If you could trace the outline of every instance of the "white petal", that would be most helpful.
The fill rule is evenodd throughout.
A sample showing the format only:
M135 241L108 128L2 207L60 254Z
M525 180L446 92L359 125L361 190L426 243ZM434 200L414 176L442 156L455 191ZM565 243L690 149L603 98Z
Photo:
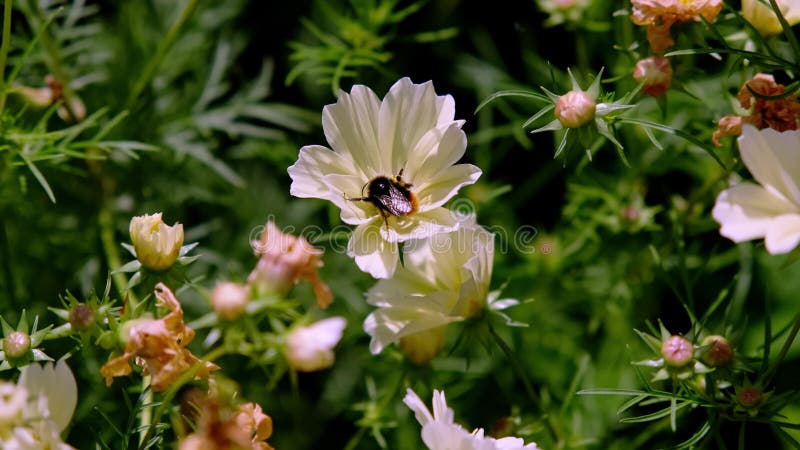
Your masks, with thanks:
M380 102L376 95L367 87L360 85L354 85L350 94L341 92L336 104L324 106L322 117L323 128L325 135L333 150L343 155L349 155L354 163L363 170L368 178L383 174L389 169L390 154L384 155L380 150L378 138L378 117L380 106Z
M800 242L800 215L796 214L792 214L777 217L770 223L766 232L765 243L768 252L772 254L778 254L787 253L794 249Z
M290 194L297 197L306 198L315 198L328 199L330 195L330 189L323 181L324 176L330 174L348 174L353 172L353 164L344 157L322 146L313 145L301 148L297 163L288 168L288 172L292 180Z
M750 125L744 125L742 134L738 139L739 148L743 161L758 182L769 190L773 189L796 204L800 206L800 190L797 185L800 180L800 130L780 132L770 129L759 130Z
M447 406L445 394L443 391L438 390L434 390L432 402L433 411L433 415L436 421L448 423L454 423L454 411Z
M791 203L760 186L750 183L744 182L723 191L718 196L712 214L715 220L721 224L720 234L736 242L741 242L764 237L769 224L774 217L788 213L794 212L795 208Z
M391 243L384 240L380 231L383 224L382 218L358 225L348 243L347 255L355 258L356 263L361 270L368 273L375 278L389 278L394 274L399 258L399 251L397 243Z
M400 162L405 167L404 176L411 184L421 184L437 176L443 170L456 163L465 153L467 142L465 133L460 128L463 122L457 121L440 127L429 129L414 146L405 160Z
M420 185L417 192L420 211L424 211L441 206L454 196L463 186L473 184L478 180L482 173L481 169L471 164L460 164L443 169L438 175L430 179L430 181Z
M341 209L341 218L346 224L357 225L365 223L378 217L378 211L373 204L366 201L352 199L362 197L362 193L366 195L364 191L365 183L363 177L355 175L331 174L325 175L322 179L322 183L327 186L330 193L328 199Z
M424 426L422 430L422 437L423 441L430 450L475 450L473 443L474 439L472 435L458 425L439 422L433 422Z
M403 399L403 401L414 413L420 425L425 425L434 421L433 417L425 404L411 388L408 388L406 395Z
M61 360L55 366L51 363L40 365L36 363L31 364L22 369L18 384L25 387L30 395L46 397L50 418L58 427L59 432L64 430L70 422L77 403L77 383L67 363Z
M450 96L437 96L431 81L420 84L413 84L408 77L399 80L390 88L381 105L379 115L379 122L381 153L392 154L391 169L397 170L408 162L410 152L425 133L432 128L453 122L455 111L454 99Z
M313 331L315 339L318 345L322 347L332 348L338 343L342 336L347 321L342 317L337 316L323 319L307 327Z
M422 239L442 233L446 233L455 230L458 226L458 221L451 211L443 207L439 207L425 212L421 212L410 216L397 216L389 217L389 226L380 227L381 236L388 242L403 242L415 239Z

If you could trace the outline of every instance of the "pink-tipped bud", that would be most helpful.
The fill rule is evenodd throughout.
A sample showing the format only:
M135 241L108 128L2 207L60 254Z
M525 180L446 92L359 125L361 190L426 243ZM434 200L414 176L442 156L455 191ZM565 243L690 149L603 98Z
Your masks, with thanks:
M643 83L642 89L644 93L654 97L658 97L664 94L670 88L673 73L670 61L666 58L659 56L655 56L640 60L637 62L634 70L633 77L638 83Z
M740 405L746 408L754 408L760 405L762 398L762 394L761 390L756 387L752 386L747 386L738 390L736 395L738 401Z
M711 336L707 336L702 342L702 346L708 347L701 358L703 362L712 367L719 367L729 364L733 358L733 350L729 342L724 337L717 335L713 335Z
M95 322L95 313L94 308L83 303L79 303L70 309L68 319L73 330L80 331L85 331L91 328Z
M662 343L661 353L664 359L666 365L674 367L681 367L690 363L693 357L693 347L691 342L684 337L675 335L670 337Z
M249 290L247 286L232 282L224 282L216 285L211 295L211 304L214 311L222 318L228 320L233 320L237 318L245 311L246 307L250 300Z
M585 124L594 119L596 108L596 104L594 100L587 92L579 91L571 91L559 97L555 107L555 116L564 128L577 128Z
M29 334L19 331L14 331L3 339L3 349L7 357L14 359L24 357L30 349L31 342Z

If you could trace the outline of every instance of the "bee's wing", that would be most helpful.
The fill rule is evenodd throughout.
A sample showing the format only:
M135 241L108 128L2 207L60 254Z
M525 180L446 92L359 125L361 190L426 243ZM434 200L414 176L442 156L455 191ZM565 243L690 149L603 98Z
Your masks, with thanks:
M388 195L379 196L379 199L389 212L394 215L404 215L410 213L413 207L409 199L396 187L392 185L390 188Z

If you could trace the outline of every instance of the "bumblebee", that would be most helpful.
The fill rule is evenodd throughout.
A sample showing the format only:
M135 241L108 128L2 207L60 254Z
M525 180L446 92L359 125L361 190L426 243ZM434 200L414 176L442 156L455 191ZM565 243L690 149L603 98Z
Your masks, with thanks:
M417 211L418 203L417 197L410 189L413 185L402 180L403 168L395 177L377 176L362 187L362 197L352 198L344 197L350 201L364 201L372 204L378 209L388 229L388 220L389 216L407 216L413 214ZM365 188L367 192L367 196L363 196Z

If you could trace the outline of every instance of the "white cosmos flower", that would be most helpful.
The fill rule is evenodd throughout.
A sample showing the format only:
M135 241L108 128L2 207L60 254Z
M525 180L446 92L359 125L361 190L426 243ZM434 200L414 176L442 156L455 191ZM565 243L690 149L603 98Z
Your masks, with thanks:
M77 403L77 385L74 376L66 363L62 360L55 364L49 363L42 365L34 363L22 369L21 374L16 386L12 385L20 395L24 398L22 411L18 412L15 422L5 424L5 432L0 432L0 448L7 450L33 450L48 449L69 450L73 448L62 441L60 435L70 422ZM10 384L3 384L5 390Z
M314 323L308 326L300 326L290 331L286 339L286 347L287 359L291 367L299 371L308 372L322 370L331 366L334 362L335 357L333 349L341 338L346 324L345 318L339 317L331 317Z
M407 244L404 267L398 269L393 278L379 281L367 294L367 302L379 308L367 317L364 323L364 330L372 337L369 350L376 354L389 344L399 341L401 349L413 361L420 363L427 362L439 352L443 343L447 324L469 318L486 304L491 276L494 251L494 236L476 223L473 215L462 219L460 227L454 232L442 234Z
M723 191L718 195L711 215L721 224L720 234L736 242L764 238L767 251L772 254L787 253L796 247L800 239L800 131L778 132L769 128L761 130L746 124L738 141L741 158L759 185L751 182L742 182Z
M415 413L415 417L422 426L422 439L426 446L431 450L538 450L538 446L534 442L526 445L522 439L514 437L498 439L484 437L484 432L482 428L475 429L472 434L454 422L454 411L447 406L444 392L435 390L432 398L433 414L415 392L411 389L407 389L407 393L403 400L406 405Z
M341 218L345 223L357 226L348 244L348 255L354 257L359 268L377 278L391 278L399 259L398 243L454 230L457 224L450 211L442 206L463 186L473 184L481 174L480 168L467 164L454 164L464 155L467 139L461 128L463 121L454 119L455 107L452 96L437 96L431 82L413 84L408 77L395 82L382 101L366 86L354 85L350 93L340 92L337 103L325 106L322 116L323 130L332 149L316 145L302 147L297 163L287 169L292 181L290 193L296 197L328 199L341 209ZM380 176L394 180L402 172L401 182L409 184L410 197L402 209L410 208L411 212L398 215L383 213L372 202L352 200L369 196L368 184Z

